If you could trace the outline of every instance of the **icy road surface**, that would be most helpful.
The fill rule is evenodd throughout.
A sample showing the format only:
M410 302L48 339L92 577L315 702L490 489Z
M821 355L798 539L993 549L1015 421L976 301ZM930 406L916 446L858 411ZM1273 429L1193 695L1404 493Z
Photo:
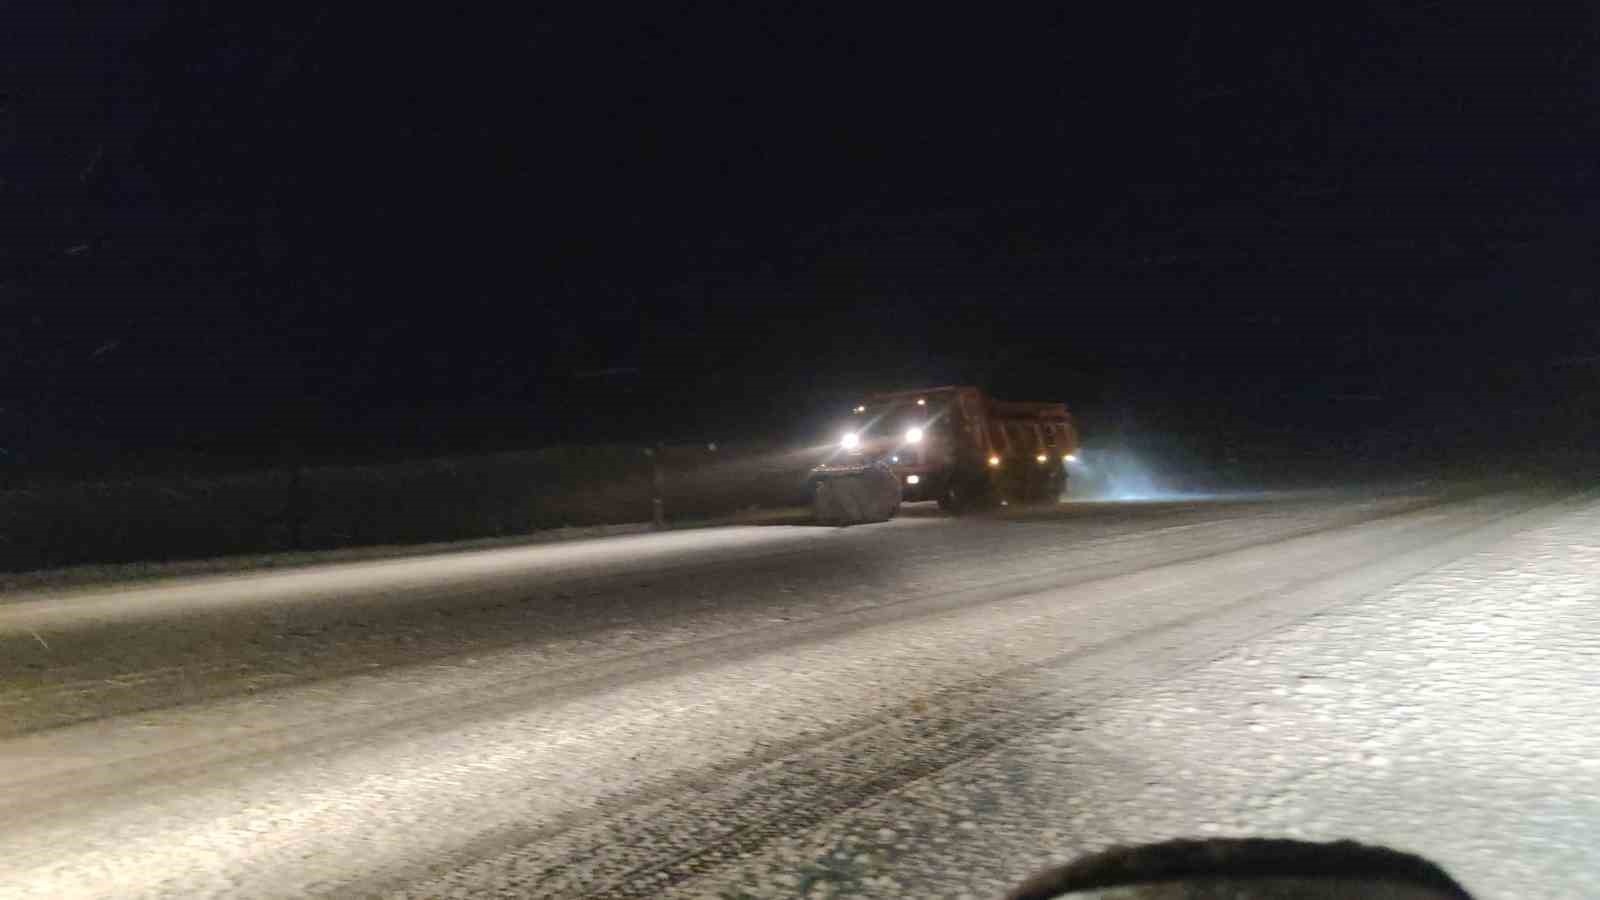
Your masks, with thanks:
M850 896L992 896L1041 865L1115 842L1220 833L1356 837L1425 853L1485 897L1586 897L1600 870L1600 501L1568 490L1479 488L1237 502L1072 506L996 519L947 519L917 508L895 523L853 529L750 526L8 596L0 610L0 894L7 896Z

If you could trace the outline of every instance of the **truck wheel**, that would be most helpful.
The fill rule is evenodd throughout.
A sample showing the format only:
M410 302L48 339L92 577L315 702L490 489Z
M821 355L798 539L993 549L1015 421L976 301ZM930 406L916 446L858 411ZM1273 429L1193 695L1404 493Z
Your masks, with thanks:
M938 497L938 503L941 510L956 515L960 515L980 509L992 501L989 492L981 482L963 480L952 478Z
M955 514L959 514L962 510L962 497L955 485L951 484L946 486L937 499L938 506L943 511Z

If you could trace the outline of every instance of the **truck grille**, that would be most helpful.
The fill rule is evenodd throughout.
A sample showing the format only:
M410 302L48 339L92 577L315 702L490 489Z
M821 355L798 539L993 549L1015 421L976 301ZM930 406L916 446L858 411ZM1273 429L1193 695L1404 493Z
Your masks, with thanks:
M898 457L897 465L921 465L925 460L925 456L921 448L903 448L894 455Z

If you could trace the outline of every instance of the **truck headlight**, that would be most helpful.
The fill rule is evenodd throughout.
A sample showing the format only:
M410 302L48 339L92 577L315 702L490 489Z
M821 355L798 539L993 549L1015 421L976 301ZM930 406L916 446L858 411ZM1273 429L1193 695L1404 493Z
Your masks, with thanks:
M1048 459L1046 454L1041 453L1036 456L1036 461L1041 464L1047 463Z
M991 467L999 467L1001 463L1001 458L997 455L991 455L988 459L988 465Z
M922 429L917 427L912 427L906 432L905 437L906 441L910 443L918 443L922 441L924 434Z
M854 449L858 447L860 443L860 438L858 434L854 432L847 432L842 437L840 443L844 449Z
M1068 453L1063 456L1063 460L1070 463L1078 461L1078 456L1074 453Z
M916 485L920 483L920 476L916 474L907 475L906 482L909 485Z

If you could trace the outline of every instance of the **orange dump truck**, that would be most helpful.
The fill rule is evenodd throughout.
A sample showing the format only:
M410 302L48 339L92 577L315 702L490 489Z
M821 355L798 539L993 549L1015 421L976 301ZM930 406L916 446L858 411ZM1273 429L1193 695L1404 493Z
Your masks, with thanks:
M958 512L1000 502L1055 501L1062 493L1079 447L1076 427L1064 404L1053 402L1018 402L994 400L974 386L946 386L920 390L870 395L861 401L840 426L833 456L811 474L814 489L830 480L857 477L868 469L887 469L898 481L905 501L937 500L944 509Z

